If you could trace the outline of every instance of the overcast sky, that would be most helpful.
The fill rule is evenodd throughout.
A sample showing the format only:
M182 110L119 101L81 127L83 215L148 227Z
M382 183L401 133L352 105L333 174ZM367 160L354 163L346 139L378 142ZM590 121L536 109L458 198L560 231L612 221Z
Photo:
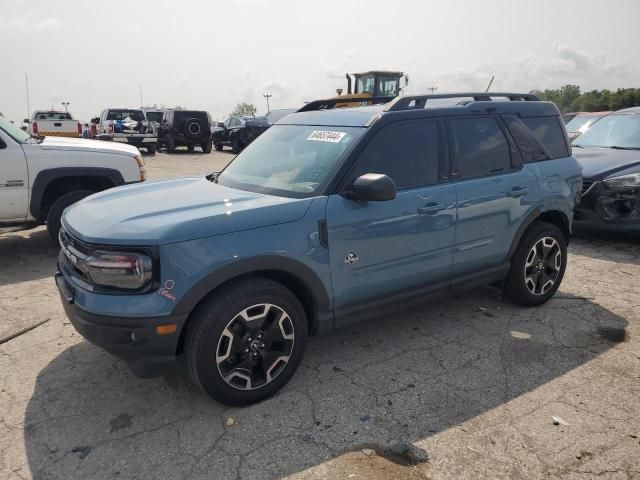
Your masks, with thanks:
M394 69L409 73L410 81L407 93L425 92L427 87L437 86L439 91L485 88L493 74L497 75L492 90L528 91L532 89L555 88L567 83L579 84L583 89L640 87L640 0L496 0L474 1L270 0L0 0L0 43L3 57L0 75L0 109L9 119L20 120L26 115L25 72L29 80L31 109L60 108L60 101L71 101L70 111L84 121L110 106L139 106L139 84L142 88L144 103L209 110L218 119L227 115L238 101L253 102L262 113L267 108L262 93L271 93L271 108L298 107L304 100L333 96L337 87L347 88L344 73L374 69Z

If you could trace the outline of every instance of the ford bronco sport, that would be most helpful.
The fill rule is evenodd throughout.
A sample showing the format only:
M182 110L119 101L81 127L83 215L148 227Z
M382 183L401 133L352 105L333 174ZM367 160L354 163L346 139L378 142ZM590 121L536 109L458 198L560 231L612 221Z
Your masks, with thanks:
M252 403L273 394L286 384L300 363L308 336L385 312L412 300L423 301L434 294L484 284L500 284L509 300L526 307L545 303L558 289L565 270L573 209L581 188L581 169L570 153L567 136L557 107L528 94L472 94L399 97L385 105L295 113L282 118L233 160L221 173L122 188L93 195L64 212L57 282L66 313L77 330L90 341L125 360L137 375L147 376L166 371L179 355L195 383L214 399L230 404Z

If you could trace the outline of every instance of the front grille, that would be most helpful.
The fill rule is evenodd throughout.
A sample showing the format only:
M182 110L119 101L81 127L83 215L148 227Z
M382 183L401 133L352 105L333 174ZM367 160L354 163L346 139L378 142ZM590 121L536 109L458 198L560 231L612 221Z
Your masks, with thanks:
M83 261L90 255L90 251L89 247L78 240L74 237L62 227L59 233L59 239L62 252L67 260L67 264L74 273L86 281L89 281L90 279L86 272L78 267L78 263Z

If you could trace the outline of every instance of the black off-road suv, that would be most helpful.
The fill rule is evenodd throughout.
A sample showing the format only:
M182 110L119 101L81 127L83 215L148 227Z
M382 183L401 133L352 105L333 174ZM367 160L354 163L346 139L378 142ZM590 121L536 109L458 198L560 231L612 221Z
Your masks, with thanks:
M163 113L162 121L158 130L159 143L165 146L169 153L174 153L177 146L186 146L189 151L193 151L196 146L200 146L204 153L210 153L212 149L212 145L209 116L206 111L180 110L169 110Z
M221 151L224 146L230 146L234 154L239 153L248 145L270 127L271 125L266 117L254 117L232 116L225 121L222 127L215 129L212 134L213 143L217 151Z

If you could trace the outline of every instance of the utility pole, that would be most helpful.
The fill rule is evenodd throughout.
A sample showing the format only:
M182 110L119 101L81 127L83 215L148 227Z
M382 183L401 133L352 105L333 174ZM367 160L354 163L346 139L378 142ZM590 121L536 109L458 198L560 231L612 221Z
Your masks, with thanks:
M270 110L269 103L269 98L273 97L272 96L272 94L263 94L263 96L266 100L267 106L267 114Z
M433 87L428 87L427 90L429 90L431 95L433 95L438 88L437 86L431 86Z
M143 105L142 89L142 85L139 85L139 91L140 103L140 107L143 108L144 104Z
M29 91L28 80L28 76L25 72L25 82L26 92L27 112L27 117L25 118L30 118L30 104Z
M65 112L68 113L68 107L70 104L71 103L67 101L65 102L61 102L61 103L65 108Z

